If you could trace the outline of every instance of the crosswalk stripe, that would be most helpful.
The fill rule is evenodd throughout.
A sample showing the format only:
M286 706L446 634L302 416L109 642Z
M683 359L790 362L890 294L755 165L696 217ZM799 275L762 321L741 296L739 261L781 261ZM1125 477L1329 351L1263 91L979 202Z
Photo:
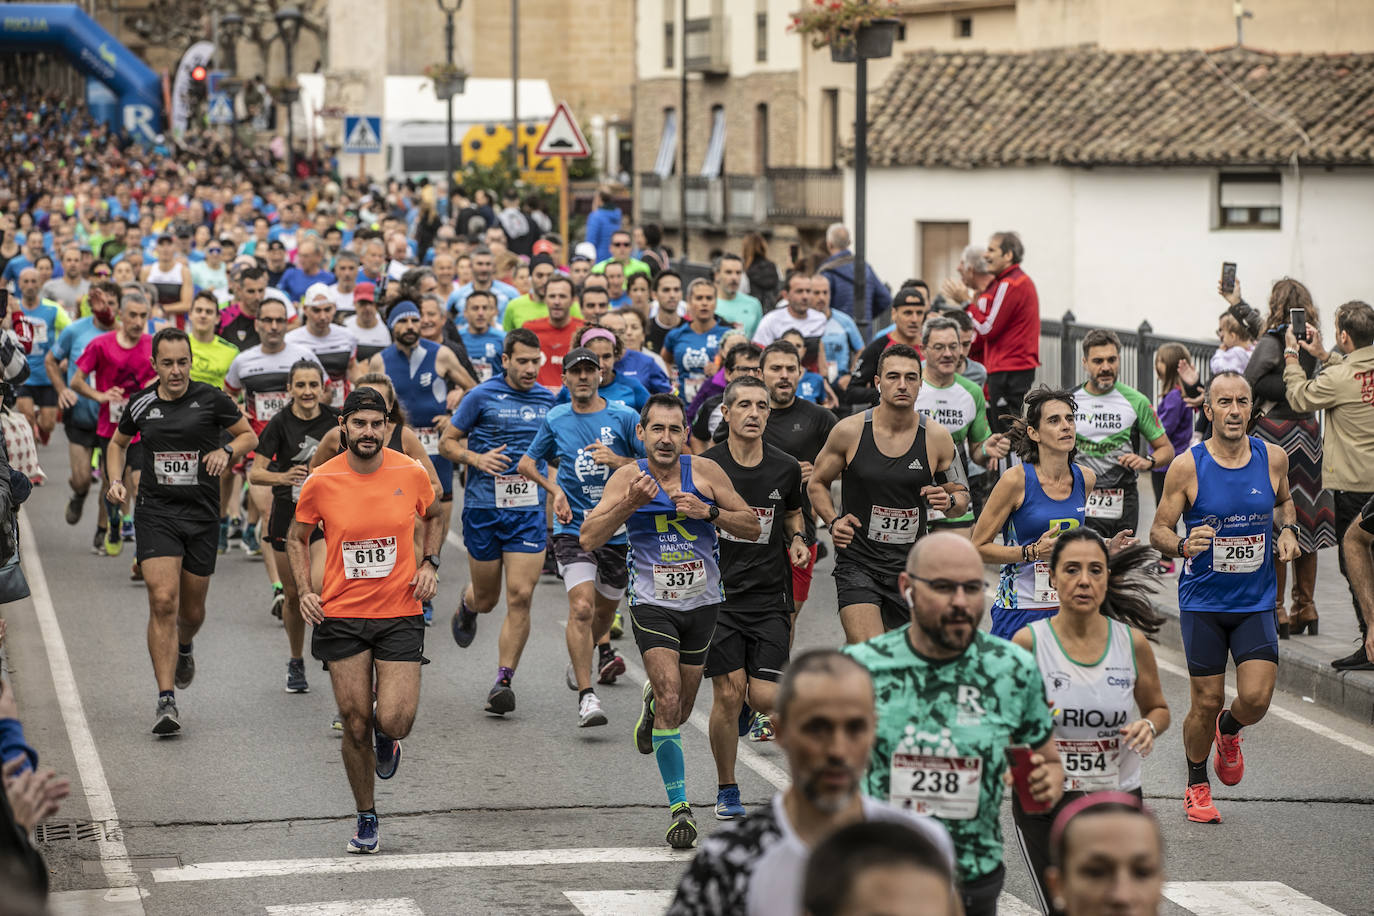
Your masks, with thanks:
M1280 882L1209 881L1205 882L1170 882L1165 885L1164 894L1166 898L1197 916L1263 916L1267 914L1286 916L1343 916L1339 912Z
M567 891L563 894L583 916L661 916L671 904L675 892L656 890L615 890L593 892Z
M1004 891L999 897L997 904L997 913L1001 916L1041 916L1041 910Z
M371 916L371 914L387 914L387 916L423 916L423 912L412 898L384 898L380 899L333 901L292 905L266 906L267 916Z

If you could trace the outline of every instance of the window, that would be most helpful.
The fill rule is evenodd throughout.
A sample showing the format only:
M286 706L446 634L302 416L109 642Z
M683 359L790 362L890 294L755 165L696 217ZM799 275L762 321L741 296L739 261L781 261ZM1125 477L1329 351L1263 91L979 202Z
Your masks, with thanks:
M820 122L821 133L820 142L820 159L823 168L837 168L839 145L839 90L835 88L822 89L822 106Z
M756 13L755 29L756 35L756 62L763 63L767 62L768 54L768 17L766 11Z
M971 16L961 16L954 19L954 36L957 38L971 38L973 35L973 21Z
M761 103L756 106L755 123L755 175L762 175L768 167L769 157L769 112L767 103Z
M1218 227L1278 229L1281 223L1281 197L1282 187L1280 175L1260 173L1220 174L1218 185Z
M719 178L723 172L724 166L726 125L724 108L720 105L716 105L711 108L712 128L705 158L701 169L700 176L708 178Z
M675 23L671 22L664 23L664 70L672 70L675 66Z
M900 43L905 41L907 33L905 21L901 21L896 28L895 42Z
M674 174L676 162L677 142L677 120L675 108L666 108L664 112L663 128L654 166L654 173L665 178Z

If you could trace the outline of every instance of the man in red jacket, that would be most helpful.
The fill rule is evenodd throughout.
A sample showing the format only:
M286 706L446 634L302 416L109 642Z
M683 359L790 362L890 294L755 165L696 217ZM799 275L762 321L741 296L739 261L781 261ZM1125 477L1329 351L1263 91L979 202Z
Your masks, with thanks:
M1024 256L1024 246L1016 232L1004 231L991 235L984 257L994 278L967 308L981 344L982 361L988 370L987 393L989 425L997 432L1006 432L1006 424L1000 419L1003 414L1020 415L1039 362L1040 319L1038 297L1034 284L1019 266Z

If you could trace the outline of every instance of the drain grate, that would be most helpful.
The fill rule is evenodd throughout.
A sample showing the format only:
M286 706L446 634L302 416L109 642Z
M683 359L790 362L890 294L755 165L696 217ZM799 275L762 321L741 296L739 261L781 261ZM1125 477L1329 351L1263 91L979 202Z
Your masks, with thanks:
M119 841L123 839L122 830L106 821L70 821L36 825L34 831L37 842L47 844L58 842L91 841Z

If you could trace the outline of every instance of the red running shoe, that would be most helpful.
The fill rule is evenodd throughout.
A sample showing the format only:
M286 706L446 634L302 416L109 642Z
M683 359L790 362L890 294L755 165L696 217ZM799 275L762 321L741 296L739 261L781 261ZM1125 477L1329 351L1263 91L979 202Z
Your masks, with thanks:
M1220 715L1219 713L1215 735L1216 751L1212 760L1213 767L1220 781L1227 786L1237 785L1244 776L1244 760L1240 745L1243 739L1239 733L1233 736L1224 735L1219 728Z
M1214 824L1221 823L1221 816L1213 803L1209 785L1205 783L1188 786L1185 792L1184 801L1184 808L1188 820L1193 822Z

